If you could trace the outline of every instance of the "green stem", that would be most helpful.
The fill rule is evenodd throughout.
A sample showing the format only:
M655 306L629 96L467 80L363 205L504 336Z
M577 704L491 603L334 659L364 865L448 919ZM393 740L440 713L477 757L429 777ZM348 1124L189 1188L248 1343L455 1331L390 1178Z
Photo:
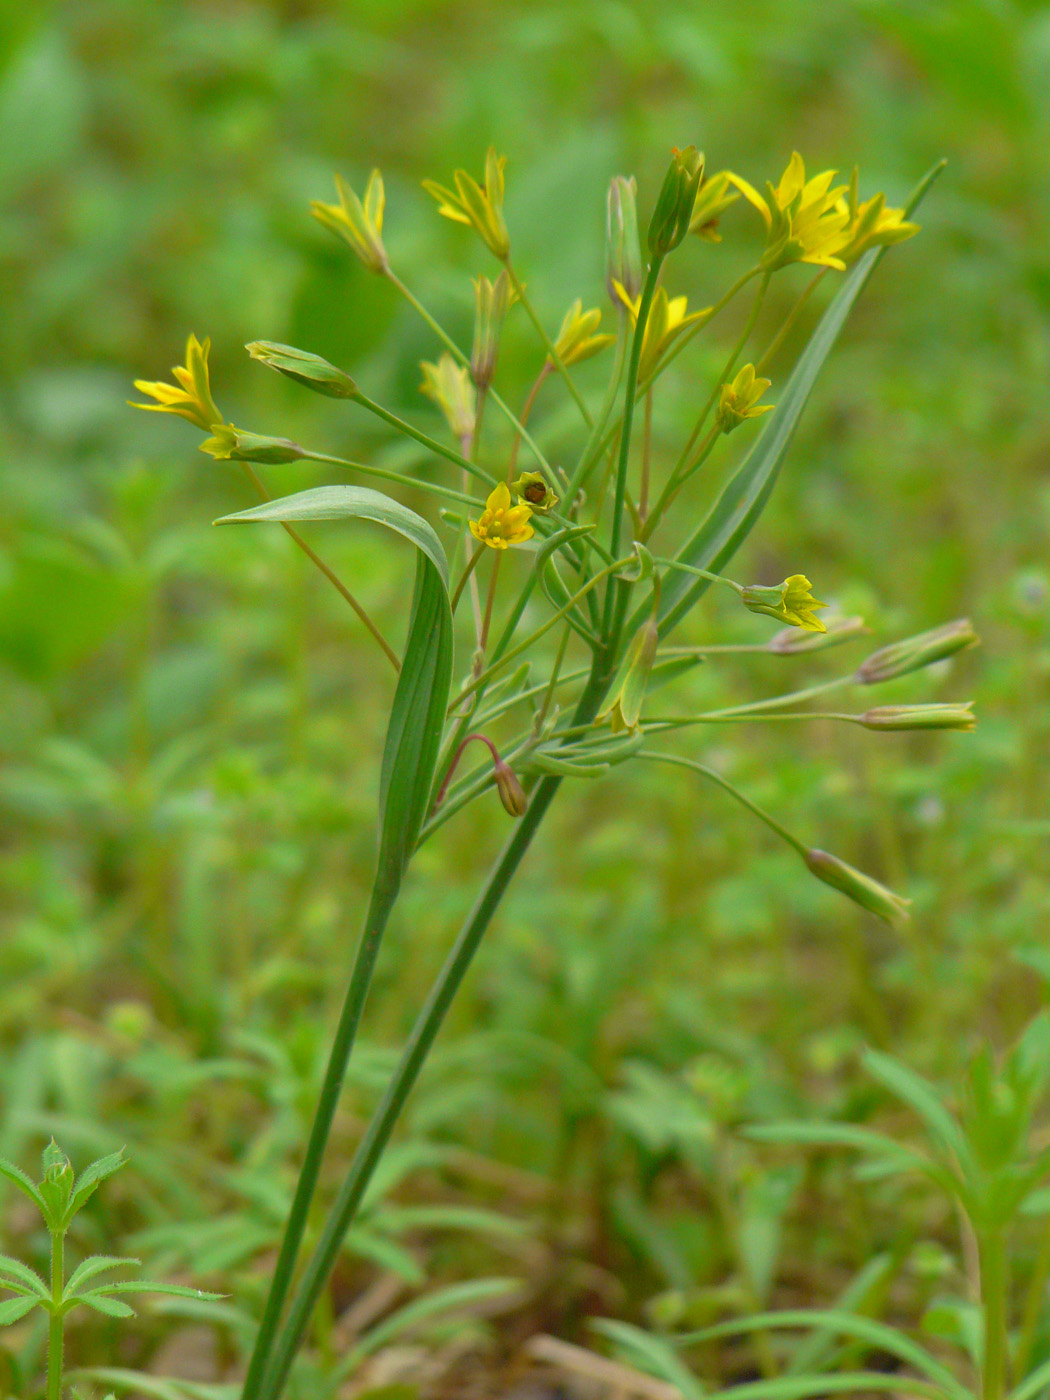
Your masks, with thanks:
M626 491L629 456L640 361L648 317L663 261L663 256L655 256L649 268L643 289L636 321L628 369L611 530L610 550L614 557L619 554Z
M292 525L286 521L281 521L282 528L301 550L336 589L353 610L382 649L397 673L401 671L401 663L396 653L383 636L365 609L334 572L312 548ZM272 498L253 468L248 462L242 462L242 466L262 499L269 502Z
M566 509L571 512L574 507L576 497L594 464L600 457L603 447L603 435L617 398L624 369L626 364L628 339L626 310L621 304L619 308L618 329L613 368L604 400L587 443L569 481L566 503Z
M377 878L330 1054L302 1165L262 1319L244 1383L241 1400L257 1400L263 1393L263 1379L291 1282L330 1131L385 928L398 893L400 882Z
M448 335L444 329L405 284L388 268L385 273L387 279L408 302L461 365L470 366L470 357ZM487 393L510 424L521 436L541 467L553 478L552 468L543 452L500 395L491 385Z
M1004 1237L1000 1229L993 1228L986 1231L979 1239L981 1302L984 1321L984 1345L982 1361L981 1390L982 1400L1003 1400L1007 1384L1007 1263Z
M345 1237L402 1110L492 918L563 779L544 776L535 787L528 809L508 842L457 939L419 1015L388 1087L356 1152L348 1174L318 1244L305 1271L278 1342L258 1400L277 1400L318 1298L325 1285ZM609 683L608 658L597 656L574 718L579 722L594 719ZM241 1400L257 1400L246 1391Z
M672 474L667 480L656 504L639 537L643 543L649 539L669 506L684 484L705 462L722 434L720 427L715 425L704 440L693 460L677 478Z
M522 428L527 423L539 392L553 367L549 361L545 361L523 404L520 416ZM515 475L522 436L522 430L515 431L508 459L506 478L508 483L512 481ZM555 484L548 481L548 485Z
M483 504L478 498L461 491L414 477L407 474L318 452L304 451L302 459L335 465L400 484L410 488L437 495L474 508L480 508Z
M497 484L495 476L460 453L428 435L358 391L352 400L404 435L410 437L436 454L444 457L489 486Z
M694 760L679 755L643 749L634 754L636 758L664 763L685 768L698 773L712 781L749 810L774 832L805 858L807 847L770 814L718 773Z
M467 563L450 599L450 608L454 614L466 583L486 549L485 544L479 544Z
M549 337L525 292L524 286L507 258L504 265L521 303L534 326L554 366L556 367L578 407L588 428L593 428L593 421L589 411L553 341Z
M763 303L772 273L766 272L762 277L745 325L716 382L670 476L671 482L678 482L679 478L684 478L690 456L711 410L719 397L722 386L730 381L736 364L753 330Z
M58 1231L51 1234L51 1303L49 1327L46 1400L61 1400L63 1372L64 1322L61 1310L64 1288L64 1232Z
M755 363L756 376L761 374L764 368L777 352L813 292L830 270L825 266L813 277L804 289L792 309L766 349Z

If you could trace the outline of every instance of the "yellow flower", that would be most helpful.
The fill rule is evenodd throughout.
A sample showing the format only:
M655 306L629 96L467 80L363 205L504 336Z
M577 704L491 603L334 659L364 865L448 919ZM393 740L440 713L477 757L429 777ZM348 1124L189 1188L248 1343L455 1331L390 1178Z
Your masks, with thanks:
M422 392L436 404L444 415L455 437L460 441L473 435L476 421L476 396L468 367L459 365L449 353L443 353L437 364L422 361L423 381L420 387Z
M431 180L422 181L423 188L438 201L440 214L454 221L473 226L493 254L501 260L505 260L509 252L509 235L503 215L505 157L499 156L491 146L486 155L484 190L467 172L460 170L454 172L455 192Z
M544 476L538 472L524 472L509 485L517 498L519 505L527 505L536 513L546 513L558 504L559 498L549 486Z
M208 432L225 421L211 397L208 363L211 342L208 337L201 344L193 333L187 339L186 364L174 367L172 372L179 386L162 382L134 381L134 388L158 401L152 404L131 403L132 406L150 411L171 412Z
M716 243L722 241L717 226L720 215L740 197L737 193L726 193L731 180L730 172L723 171L702 180L697 195L690 221L689 232L704 241Z
M479 521L468 521L471 533L477 540L493 549L504 549L527 540L533 536L534 530L529 522L532 514L532 508L527 504L512 505L510 491L506 482L500 482L489 496Z
M594 308L583 313L581 299L576 299L563 319L554 347L562 361L567 367L590 358L615 341L615 336L611 334L594 335L601 321L601 310ZM554 361L548 360L552 366Z
M669 299L665 289L660 286L653 297L645 330L639 368L639 383L644 384L651 376L664 353L678 336L690 325L705 318L710 307L686 315L687 299L685 295ZM636 324L641 298L631 299L622 285L617 282L616 291Z
M771 616L785 623L810 631L826 632L825 626L814 614L814 610L828 606L812 597L810 581L804 575L796 574L786 579L782 584L775 586L765 586L755 585L744 587L741 592L741 600L750 611Z
M757 403L772 382L768 379L755 376L754 366L749 363L742 367L731 383L724 383L721 387L716 417L719 425L724 433L729 433L747 419L754 418L772 410L774 405L761 405Z
M317 201L311 201L311 213L328 229L346 241L365 266L378 273L385 273L390 267L381 235L385 202L384 184L379 169L374 169L369 177L363 203L339 174L334 177L340 204L332 205Z
M843 262L850 265L872 246L888 246L904 241L919 231L919 225L905 221L905 210L898 208L886 208L885 195L881 192L861 204L858 197L858 169L854 167L849 189L848 203L844 198L838 201L838 210L847 212L849 219L848 228L849 242L838 252Z
M763 197L745 180L732 173L728 179L760 213L767 228L767 246L760 263L768 272L797 261L844 270L845 263L839 254L849 241L850 209L841 202L847 186L832 187L835 171L829 170L806 180L804 164L800 155L795 151L778 185L767 184L767 194Z

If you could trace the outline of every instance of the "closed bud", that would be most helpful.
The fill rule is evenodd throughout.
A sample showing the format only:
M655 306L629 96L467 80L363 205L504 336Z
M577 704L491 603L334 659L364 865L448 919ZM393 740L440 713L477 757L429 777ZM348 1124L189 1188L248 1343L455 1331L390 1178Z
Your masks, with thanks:
M493 282L483 276L474 281L475 295L475 325L470 367L472 379L479 389L486 389L494 376L503 324L506 313L517 297L506 271L502 270Z
M898 924L907 918L909 901L900 897L871 877L864 874L830 853L810 848L803 853L803 858L809 870L826 884L838 890L863 908L892 925Z
M674 147L671 163L664 180L648 230L648 246L652 257L662 257L679 245L688 231L697 192L703 173L703 155L691 144L683 150Z
M523 816L528 807L528 800L523 788L512 768L500 758L494 765L494 775L498 793L503 806L509 815L516 818Z
M611 180L607 200L606 286L610 298L617 307L622 306L622 298L617 290L617 282L632 301L641 294L643 271L636 211L636 183L634 177L616 176Z
M239 430L232 424L216 424L213 429L213 436L203 442L198 449L218 460L233 460L275 465L284 464L299 460L307 455L304 449L289 439L256 434Z
M960 619L881 649L867 658L856 673L857 683L872 684L894 679L937 662L978 644L979 640L969 619Z
M252 358L274 369L301 384L325 396L340 399L352 399L358 396L357 386L349 375L323 358L298 348L277 343L261 341L247 344L246 348Z
M857 723L871 730L895 731L935 729L957 730L967 732L974 730L976 723L972 701L963 703L941 703L874 707L856 718Z

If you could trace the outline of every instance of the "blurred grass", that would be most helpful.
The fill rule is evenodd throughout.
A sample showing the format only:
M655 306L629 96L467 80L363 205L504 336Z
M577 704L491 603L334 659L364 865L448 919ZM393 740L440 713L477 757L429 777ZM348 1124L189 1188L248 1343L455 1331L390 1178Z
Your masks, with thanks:
M694 141L756 182L776 176L795 146L815 168L860 164L862 191L884 188L896 203L940 155L950 166L922 211L923 234L887 257L819 385L777 495L735 573L765 579L805 568L821 596L868 616L881 642L968 612L986 644L953 668L951 694L977 698L981 728L968 738L740 728L690 742L801 832L915 896L913 924L900 936L876 928L819 886L742 815L680 774L634 769L615 808L602 782L567 799L512 893L410 1117L410 1136L458 1146L578 1188L554 1233L605 1272L606 1307L628 1313L660 1288L717 1283L739 1267L718 1182L740 1175L723 1124L807 1103L862 1118L871 1104L852 1057L871 1040L948 1079L981 1033L1003 1041L1046 996L1046 753L1050 728L1048 311L1050 307L1050 6L1004 0L751 4L529 3L186 3L86 0L0 8L0 272L6 292L0 410L0 758L0 896L7 914L0 956L0 1147L17 1158L54 1128L74 1155L127 1139L140 1176L95 1227L106 1233L231 1212L250 1173L286 1184L371 871L377 757L389 681L362 631L304 570L278 531L211 532L211 518L250 503L243 479L199 454L184 425L126 410L132 377L164 378L191 329L212 336L215 397L233 421L347 455L398 454L364 420L250 367L241 345L256 336L303 345L346 366L373 396L423 420L417 362L436 350L425 328L307 215L310 198L330 199L335 169L357 186L376 163L387 178L389 247L394 264L464 339L470 331L469 275L493 270L465 232L438 219L418 180L480 165L490 141L508 155L508 217L530 292L551 325L574 296L601 304L604 189L612 173L636 171L647 209L671 144ZM492 810L476 806L421 853L381 964L352 1112L370 1102L383 1052L404 1029L498 836ZM803 1281L784 1262L779 1284L821 1302L825 1271L850 1271L874 1249L945 1229L877 1188L883 1214L850 1208L843 1179L826 1174L791 1218L813 1256ZM363 532L325 530L324 546L397 636L408 561ZM719 248L694 247L672 277L700 305L744 266L755 232L734 209ZM714 349L679 361L658 406L657 441L673 441L718 362ZM709 666L689 693L729 704L786 684L783 661ZM518 403L537 361L524 327L512 322L500 373ZM701 621L705 639L767 635L713 598ZM705 1149L659 1116L685 1094L710 1138ZM330 470L270 469L275 492L329 480ZM592 1281L559 1283L569 1322ZM228 1287L250 1295L249 1249ZM434 1268L470 1268L428 1241ZM750 1147L744 1177L766 1169Z

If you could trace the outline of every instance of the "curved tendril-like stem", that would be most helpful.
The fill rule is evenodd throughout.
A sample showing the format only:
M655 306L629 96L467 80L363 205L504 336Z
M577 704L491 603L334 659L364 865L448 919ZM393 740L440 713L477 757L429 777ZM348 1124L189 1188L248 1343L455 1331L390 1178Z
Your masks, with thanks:
M281 525L288 535L335 588L350 606L379 645L397 672L401 670L401 663L396 653L383 636L365 609L334 572L288 521L281 521ZM270 501L272 497L249 462L241 462L245 471L263 501Z
M553 364L558 371L577 405L588 428L593 426L592 417L563 360L545 329L526 294L523 285L509 260L505 259L504 265L513 286L523 307L533 324Z
M714 770L696 761L682 755L660 752L643 748L637 751L634 757L645 760L659 762L681 767L699 773L720 787L749 810L773 831L804 857L808 848L774 817Z

